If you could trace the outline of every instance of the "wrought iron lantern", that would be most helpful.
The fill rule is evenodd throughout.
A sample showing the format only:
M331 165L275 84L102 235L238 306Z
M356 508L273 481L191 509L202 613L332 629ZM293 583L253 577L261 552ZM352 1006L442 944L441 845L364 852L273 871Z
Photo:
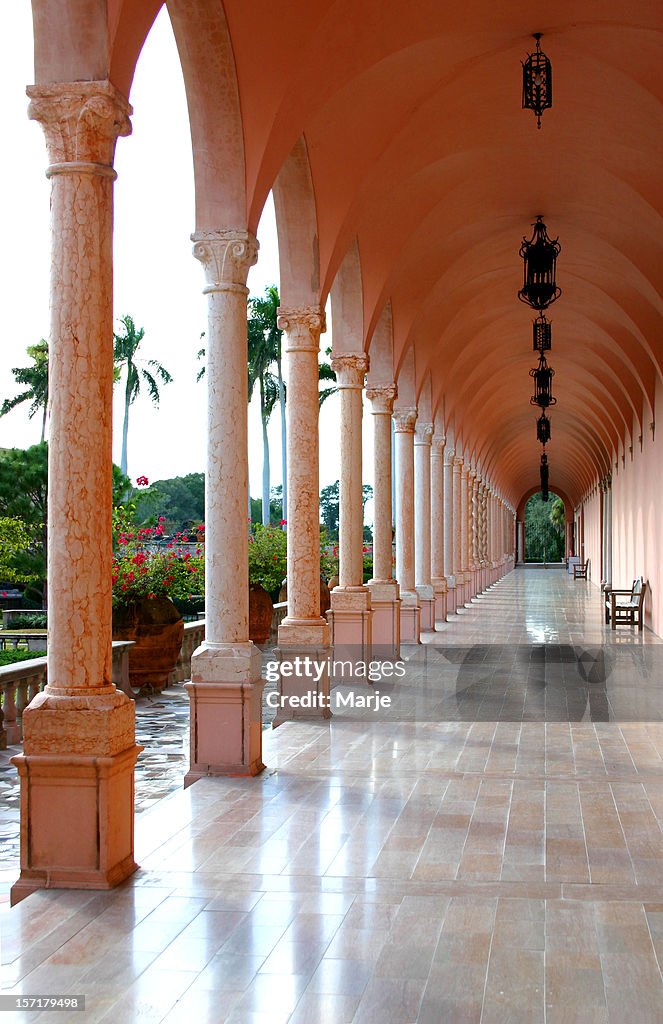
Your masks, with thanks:
M544 446L549 442L551 435L551 423L544 411L537 421L537 440Z
M552 335L550 322L542 312L539 317L533 321L533 349L541 353L551 350L551 345Z
M557 239L549 239L543 218L539 214L533 227L533 234L530 240L523 238L519 253L524 262L524 274L523 287L518 293L519 299L540 312L544 310L561 295L561 290L556 283L556 260L562 248Z
M522 64L523 76L522 105L523 109L531 109L537 118L537 128L541 129L541 117L545 109L552 108L552 70L550 60L541 49L540 44L541 33L533 33L536 43L536 49L534 53L530 53L527 58Z
M534 380L535 390L534 394L530 399L530 404L538 406L543 409L555 405L557 400L552 396L552 381L555 371L548 366L545 356L541 353L538 366L529 371L530 375Z
M540 477L542 497L543 502L547 502L549 497L549 470L546 453L541 454L540 473Z

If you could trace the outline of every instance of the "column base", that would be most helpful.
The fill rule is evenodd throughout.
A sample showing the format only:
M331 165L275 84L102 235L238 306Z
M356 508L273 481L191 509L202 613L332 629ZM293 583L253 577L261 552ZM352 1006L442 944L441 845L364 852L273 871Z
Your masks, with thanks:
M200 778L212 776L255 776L263 770L262 753L262 705L261 652L252 642L212 647L204 643L193 653L191 666L192 680L185 684L190 700L190 767L184 781L185 789Z
M280 664L277 712L271 726L275 728L287 721L298 720L318 720L331 718L331 665L333 657L333 648L329 645L318 647L299 645L284 645L276 648L274 654Z
M399 584L394 580L383 581L379 580L369 580L367 585L370 592L373 617L372 622L372 660L398 660L400 656L400 613L401 603L399 595Z
M448 616L455 614L456 610L457 597L456 594L456 578L452 575L446 576L447 586L447 599L446 603Z
M420 614L420 628L421 632L435 632L435 597L434 590L432 585L418 585L416 588L419 598Z
M19 754L11 759L19 773L21 793L20 855L21 859L20 877L12 887L10 901L12 906L40 888L109 889L121 883L137 869L134 854L134 767L142 746L134 745L111 756L71 754Z
M355 588L334 588L331 593L331 607L327 614L335 660L349 660L367 665L372 659L372 612L370 591L364 586Z
M435 621L446 621L447 609L447 581L445 577L433 577L432 582L434 591L435 609Z
M401 591L400 624L400 632L401 644L420 644L420 615L419 598L417 592Z
M457 613L465 606L465 578L463 573L460 571L454 574L456 583L455 585L456 607L455 609Z

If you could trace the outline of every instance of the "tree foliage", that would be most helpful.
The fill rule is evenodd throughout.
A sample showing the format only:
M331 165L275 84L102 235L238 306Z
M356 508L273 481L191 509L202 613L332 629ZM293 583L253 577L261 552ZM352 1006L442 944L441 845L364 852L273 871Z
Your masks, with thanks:
M25 389L13 398L5 400L0 407L0 416L4 416L18 406L26 402L30 402L28 413L29 418L33 418L39 411L42 415L41 441L44 442L48 397L48 342L42 338L38 343L27 347L27 354L33 361L31 365L24 367L14 367L11 371L17 384Z
M174 379L157 359L142 361L137 356L138 349L145 335L145 328L137 328L131 315L125 314L120 320L121 326L120 333L114 333L114 361L119 374L125 373L125 405L123 425L121 467L123 473L127 474L127 460L129 409L141 392L141 387L145 387L154 405L158 407L160 400L160 384L168 384Z
M337 541L339 533L340 507L339 481L323 488L320 493L320 518L326 530L328 541ZM367 501L373 497L373 489L370 485L364 484L362 490L362 508L364 508Z

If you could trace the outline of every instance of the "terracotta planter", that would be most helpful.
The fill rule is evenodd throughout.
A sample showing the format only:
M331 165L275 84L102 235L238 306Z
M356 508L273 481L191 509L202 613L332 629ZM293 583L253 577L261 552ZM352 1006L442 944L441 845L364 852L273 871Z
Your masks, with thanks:
M324 616L326 612L331 606L330 589L322 576L320 578L320 612L321 616ZM283 602L287 601L287 580L284 580L279 595L279 602Z
M113 616L113 640L132 640L136 643L129 652L129 681L133 689L139 691L160 692L167 684L169 674L174 669L181 650L184 628L184 622L174 603L168 597L159 597L152 599L144 599L133 604L114 609Z
M270 635L273 612L273 603L270 596L260 584L252 584L249 589L249 639L257 644L267 644Z

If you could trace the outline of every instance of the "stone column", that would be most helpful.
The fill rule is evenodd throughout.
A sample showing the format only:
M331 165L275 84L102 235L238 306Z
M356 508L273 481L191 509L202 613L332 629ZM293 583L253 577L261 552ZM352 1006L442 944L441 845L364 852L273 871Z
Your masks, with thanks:
M461 507L460 511L461 519L461 534L460 541L461 563L461 570L464 582L464 605L469 604L472 596L471 583L471 574L469 548L470 540L470 518L471 510L469 498L470 490L469 482L470 472L470 466L465 464L461 470Z
M414 438L415 504L415 583L420 605L420 630L427 632L435 632L435 599L431 579L431 447L433 431L433 424L417 420Z
M463 459L456 454L453 464L453 495L454 513L453 517L454 537L453 545L454 557L453 566L455 581L456 610L457 612L465 605L465 579L462 566L462 498L461 494L462 486L462 477Z
M517 523L517 563L525 563L525 524L521 519Z
M40 887L108 889L136 871L133 852L134 766L141 748L135 744L135 704L113 684L111 661L112 613L112 450L113 328L113 162L117 136L130 134L130 105L108 81L29 87L29 117L43 124L50 163L46 173L51 182L50 413L48 533L48 684L23 713L23 752L11 759L19 772L21 793L20 876L11 891L12 904Z
M331 365L336 374L341 403L340 444L341 451L339 547L339 584L331 593L331 609L328 614L335 661L350 661L364 665L371 661L372 627L371 598L368 588L363 585L363 499L362 476L362 392L365 374L368 368L368 358L362 354L343 354L332 357Z
M420 635L420 615L419 598L415 586L414 486L414 434L417 412L415 408L406 408L395 411L393 415L395 435L396 469L396 574L400 584L401 610L401 643L418 643Z
M274 726L289 718L325 718L330 716L330 626L320 613L319 443L318 424L318 360L320 337L325 328L324 310L314 306L279 309L278 325L285 333L285 364L290 400L287 404L288 496L289 507L287 569L288 614L279 627L277 655L281 663L280 702ZM311 674L312 661L317 663Z
M373 577L368 583L373 614L372 631L374 657L396 661L400 656L400 610L399 583L393 578L392 555L392 442L391 419L396 389L394 383L367 389L366 396L371 403L374 431L374 500L373 553Z
M477 477L475 469L470 466L468 476L468 563L470 578L470 598L475 597L478 591L477 578L478 569L477 546L478 515L477 496Z
M190 701L190 767L185 779L185 787L202 777L214 775L255 775L263 769L262 758L261 652L249 639L248 606L248 534L246 512L248 501L247 360L247 274L257 258L258 245L254 236L242 230L195 233L192 237L194 257L202 263L206 281L203 291L208 300L207 357L207 464L205 498L205 640L192 657L190 682L186 684Z
M445 531L445 494L444 467L445 439L444 435L434 434L432 439L430 469L431 477L431 581L434 589L435 601L435 620L446 621L447 605L447 582L445 574L445 555L444 551Z
M445 573L447 585L447 615L453 614L456 610L456 579L454 575L454 566L455 562L454 547L454 449L447 446L444 453L444 555Z

